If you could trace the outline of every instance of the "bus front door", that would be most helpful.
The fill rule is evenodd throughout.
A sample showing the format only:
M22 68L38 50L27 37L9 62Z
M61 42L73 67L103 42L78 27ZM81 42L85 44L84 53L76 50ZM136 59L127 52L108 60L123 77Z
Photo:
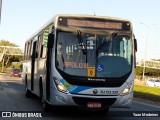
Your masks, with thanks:
M35 90L34 89L34 73L35 65L36 51L36 40L33 44L32 52L31 63L31 91Z

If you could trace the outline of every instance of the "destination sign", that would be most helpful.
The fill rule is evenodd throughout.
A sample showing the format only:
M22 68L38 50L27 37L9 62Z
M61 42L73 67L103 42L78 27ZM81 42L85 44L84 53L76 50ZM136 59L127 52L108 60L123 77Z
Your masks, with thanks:
M110 21L112 22L106 21L97 21L87 20L81 19L83 20L77 19L69 19L67 20L67 24L68 26L83 27L95 28L110 29L116 29L121 30L122 28L122 23L118 22L114 22Z
M59 17L58 22L58 28L59 26L62 27L75 27L88 28L103 29L119 30L129 31L131 30L130 28L131 26L129 21L116 20L110 19L94 18L95 17L91 18L85 18L81 17L83 18L71 17Z

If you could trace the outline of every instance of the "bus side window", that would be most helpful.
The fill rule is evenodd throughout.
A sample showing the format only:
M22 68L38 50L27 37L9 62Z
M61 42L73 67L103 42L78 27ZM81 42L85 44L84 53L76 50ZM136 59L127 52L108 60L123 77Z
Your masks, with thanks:
M41 51L41 38L39 34L38 37L35 39L37 39L36 44L36 56L34 57L39 58L40 57Z
M39 53L40 51L39 55L40 53L40 58L42 58L43 48L43 33L42 33L38 36L39 42Z
M46 53L47 49L43 44L42 46L42 58L46 58Z
M43 45L42 43L41 48L40 58L42 58L43 50Z
M54 34L48 34L52 31L53 33L54 30L54 26L53 28L51 24L50 26L49 26L42 32L41 36L42 40L41 49L40 57L42 58L46 58L47 47L47 45L53 45L52 41L53 42L54 42ZM50 41L50 43L48 43L48 40L51 39L53 38L53 40ZM48 47L52 47L50 46L48 46Z
M25 46L24 55L24 60L27 60L27 50L28 44L26 42Z
M35 59L38 58L38 52L39 54L38 49L38 44L37 35L35 39L36 39L36 43L35 50L36 48L35 53ZM34 48L33 47L33 49L34 49Z
M46 58L46 53L47 47L45 42L44 41L44 36L43 38L44 34L43 32L40 36L41 36L41 44L42 42L41 46L41 50L40 57L42 58Z
M31 47L32 43L30 42L26 43L29 45L27 45L26 56L26 60L29 60L31 55Z

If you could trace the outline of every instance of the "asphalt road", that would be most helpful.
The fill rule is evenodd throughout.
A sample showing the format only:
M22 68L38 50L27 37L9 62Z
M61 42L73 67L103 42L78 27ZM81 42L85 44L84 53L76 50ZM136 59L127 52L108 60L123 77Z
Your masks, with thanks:
M105 115L102 115L98 114L94 111L90 112L82 109L67 109L69 108L61 109L55 113L55 111L49 112L43 112L42 106L41 101L40 99L35 96L31 98L26 98L24 92L24 86L23 86L21 78L13 77L8 76L10 75L4 74L0 74L0 113L7 111L18 112L20 113L28 111L33 112L42 112L43 116L42 118L21 118L17 117L13 118L4 118L0 117L0 120L11 119L11 120L26 119L33 120L31 119L54 120L82 120L80 119L87 120L102 120L100 119L107 120L156 120L160 120L160 106L151 104L144 103L139 101L134 101L132 107L128 109L129 108L110 108L109 112ZM133 114L142 115L142 113L148 113L158 115L159 117L142 117L136 116L138 117L133 117L132 118Z

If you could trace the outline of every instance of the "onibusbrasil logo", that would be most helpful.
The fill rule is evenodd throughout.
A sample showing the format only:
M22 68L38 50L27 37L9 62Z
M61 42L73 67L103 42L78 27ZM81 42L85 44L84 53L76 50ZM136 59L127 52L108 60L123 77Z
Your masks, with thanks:
M1 117L42 117L42 113L40 112L2 112L1 115Z

